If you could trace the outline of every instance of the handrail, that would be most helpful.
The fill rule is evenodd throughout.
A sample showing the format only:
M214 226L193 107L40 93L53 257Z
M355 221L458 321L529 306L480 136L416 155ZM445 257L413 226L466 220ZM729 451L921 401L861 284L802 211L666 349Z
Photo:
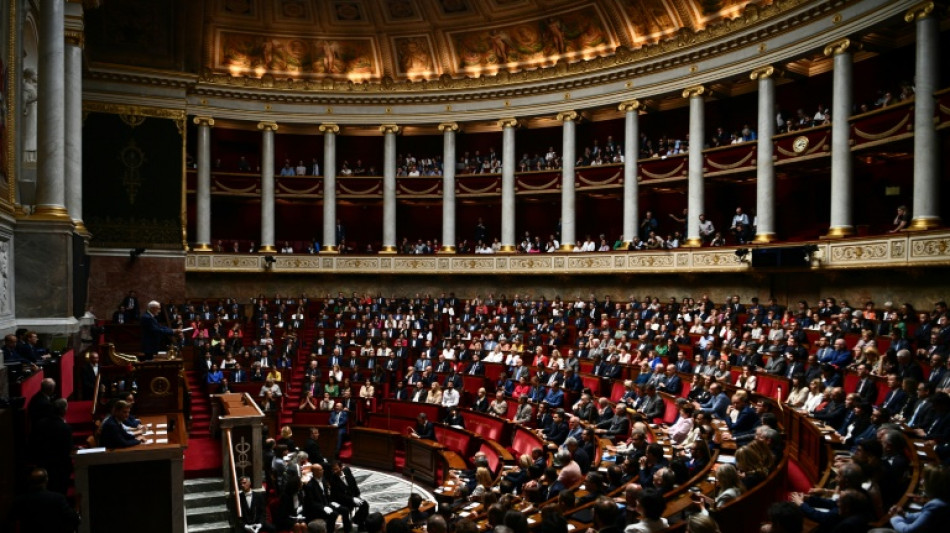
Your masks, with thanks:
M98 404L98 400L102 375L101 371L96 374L96 378L94 392L92 400L91 411L91 416L95 416L96 409Z
M225 436L228 448L228 454L229 468L233 490L233 494L234 502L238 518L243 518L243 515L240 504L240 492L236 472L236 468L233 453L233 446L231 428L225 428Z

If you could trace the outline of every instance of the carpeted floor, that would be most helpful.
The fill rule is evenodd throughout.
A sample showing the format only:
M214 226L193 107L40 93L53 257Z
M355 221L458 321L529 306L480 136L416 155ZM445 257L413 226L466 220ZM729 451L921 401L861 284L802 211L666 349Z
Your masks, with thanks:
M209 438L196 437L189 439L187 448L184 453L184 473L186 479L206 477L220 477L222 473L221 445L219 441Z

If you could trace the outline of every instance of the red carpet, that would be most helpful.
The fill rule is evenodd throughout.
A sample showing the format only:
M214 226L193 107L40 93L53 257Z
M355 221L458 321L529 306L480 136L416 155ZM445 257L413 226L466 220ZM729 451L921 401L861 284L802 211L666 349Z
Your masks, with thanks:
M219 441L214 439L197 437L199 438L189 438L188 447L185 451L184 466L184 474L186 479L200 478L205 477L220 477L222 473L221 445Z

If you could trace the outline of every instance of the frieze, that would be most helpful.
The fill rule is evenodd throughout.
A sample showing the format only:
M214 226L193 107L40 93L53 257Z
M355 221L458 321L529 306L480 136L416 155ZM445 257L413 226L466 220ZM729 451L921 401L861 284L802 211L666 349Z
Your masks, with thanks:
M402 275L419 273L445 275L493 274L504 275L531 275L542 273L577 275L590 273L623 274L691 273L696 272L754 272L753 266L736 256L736 247L716 248L681 248L674 251L658 251L599 253L564 253L533 255L513 254L462 256L409 256L287 255L275 254L277 261L268 267L262 255L195 252L186 254L185 272L268 272L272 274L328 274L339 273L377 275L381 274ZM919 265L923 266L950 265L950 230L937 230L924 233L907 232L886 237L878 236L831 242L827 241L801 242L793 245L814 244L818 248L808 269L892 268ZM777 244L763 248L779 248L793 244Z

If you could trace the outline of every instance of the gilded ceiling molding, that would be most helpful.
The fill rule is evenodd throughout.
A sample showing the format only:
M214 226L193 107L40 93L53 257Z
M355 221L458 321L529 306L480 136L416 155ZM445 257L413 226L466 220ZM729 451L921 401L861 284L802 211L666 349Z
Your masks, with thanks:
M340 127L334 123L321 123L318 128L321 133L332 133L336 134L340 132Z
M839 55L850 51L854 51L853 43L849 38L844 38L826 45L824 49L823 54L827 57L835 55Z
M753 80L767 79L772 77L774 73L774 67L770 65L765 66L761 67L755 69L750 72L750 79Z
M677 53L689 48L695 50L686 61L676 61L682 64L734 49L737 44L745 45L766 39L771 35L791 31L797 26L810 23L820 14L852 3L856 0L829 0L825 2L815 2L811 0L776 0L767 5L748 4L738 17L731 19L721 19L697 31L684 27L666 39L634 49L621 46L612 55L569 63L560 61L553 65L514 72L503 70L492 76L454 78L448 74L428 80L393 80L389 78L375 82L334 81L317 79L297 80L267 76L265 81L261 78L248 78L205 69L201 76L201 82L217 85L235 85L250 88L272 88L290 90L348 92L420 92L505 86L593 73L599 70L632 64L666 54ZM742 34L743 30L806 6L810 5L805 13L797 13L785 20L777 20L753 34ZM713 48L699 46L724 37L729 38L729 43L719 43Z
M905 15L904 18L906 22L914 22L928 17L933 13L935 6L934 1L925 1L909 9Z
M682 95L683 98L701 97L708 92L703 85L697 85L695 86L689 87L683 90Z
M193 118L193 123L200 126L205 125L211 127L213 127L215 123L213 117L200 115Z
M520 124L517 118L504 118L497 121L498 126L503 129L507 127L515 128L519 127Z
M460 125L456 122L447 122L443 123L440 123L438 126L439 131L444 132L449 131L456 132L460 131Z
M556 119L559 122L579 121L580 116L576 111L572 110L564 111L558 113Z
M379 126L380 133L385 134L390 133L394 134L398 134L400 130L400 126L393 124L385 124Z
M94 101L83 101L83 111L87 113L92 112L123 115L129 116L133 115L156 118L171 119L181 121L186 120L186 113L183 109L160 108L147 106L120 104Z
M643 104L638 99L634 99L621 102L618 106L618 110L623 111L621 112L638 111L644 108Z
M276 132L278 129L278 123L271 121L262 121L257 124L257 128L260 130L268 130Z

